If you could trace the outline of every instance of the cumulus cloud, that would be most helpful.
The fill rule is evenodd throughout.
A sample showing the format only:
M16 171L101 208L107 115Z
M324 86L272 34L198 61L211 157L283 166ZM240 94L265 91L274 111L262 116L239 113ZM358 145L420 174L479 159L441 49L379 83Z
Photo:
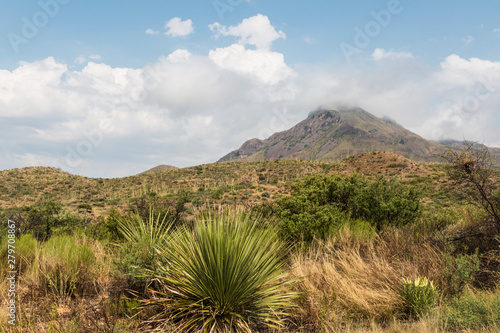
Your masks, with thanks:
M274 133L291 127L318 106L358 105L380 117L388 116L404 126L429 139L472 139L491 144L500 142L497 127L496 105L500 103L500 63L476 58L466 59L451 54L438 67L430 67L417 61L376 63L375 67L362 72L353 72L330 68L299 68L292 70L285 64L283 55L262 49L248 50L237 43L225 48L213 50L207 55L196 55L180 49L150 65L140 69L120 68L89 62L79 71L69 70L67 66L50 58L30 63L22 63L13 71L0 71L0 116L2 122L0 159L4 168L28 165L53 165L70 172L92 176L122 176L143 170L156 164L172 164L181 166L212 162L251 137L264 138Z
M28 165L52 165L73 173L99 177L118 177L140 172L159 164L185 166L213 162L252 137L266 138L273 133L290 128L319 106L357 105L380 117L387 116L409 129L429 139L473 139L489 144L500 144L498 108L500 101L500 63L477 58L465 59L457 55L450 55L437 66L429 66L410 54L379 49L373 51L374 66L363 71L353 71L325 66L288 66L284 55L261 46L269 46L272 38L264 42L249 31L245 38L252 41L214 49L205 54L196 54L184 49L179 49L142 68L119 68L87 60L79 71L50 57L35 62L23 62L13 70L0 70L0 168L22 167ZM246 44L257 46L254 50L246 48Z
M387 60L413 59L414 57L411 53L407 52L396 52L391 50L389 51L380 48L376 48L372 54L372 56L373 60L377 61L389 59Z
M178 49L169 55L167 58L170 62L175 63L187 63L191 57L192 55L190 52L184 49Z
M176 37L181 37L186 36L192 33L194 29L191 18L184 21L182 21L182 19L178 17L174 17L165 24L165 29L167 30L165 34L169 36Z
M316 92L306 92L312 95L314 99L352 105L358 105L380 117L388 116L409 129L429 139L435 140L450 139L469 139L495 145L500 137L488 124L495 123L497 127L499 122L495 109L500 102L500 63L475 58L465 59L457 55L450 55L437 67L431 67L415 59L409 62L400 62L394 61L379 63L373 68L360 72L331 71L323 73L315 73L308 81L315 77L314 81L319 83L310 86L309 91L316 90ZM321 86L329 85L330 96L321 93ZM335 80L329 78L335 76Z
M254 77L263 83L268 84L275 84L282 80L294 75L294 71L286 65L283 54L262 49L252 50L245 49L243 45L236 44L231 45L231 46L210 51L209 58L222 69L230 70L248 77Z
M245 19L236 26L226 27L217 22L214 23L208 26L215 34L215 36L232 36L239 37L239 44L245 44L252 45L258 48L270 49L271 43L280 38L285 39L286 35L282 30L278 31L272 26L268 17L261 14Z
M70 70L67 65L50 58L30 63L22 63L13 71L0 71L0 116L2 123L0 138L4 144L0 159L11 161L4 167L16 167L26 165L53 165L69 172L91 176L123 176L144 170L157 164L170 164L182 166L213 162L259 132L255 128L270 127L265 123L270 119L269 110L281 108L295 92L292 80L294 72L285 65L283 55L265 50L246 50L238 44L237 55L242 57L220 56L228 50L215 50L208 55L194 55L187 50L179 49L150 65L138 69L113 67L103 63L87 62L81 70ZM285 128L273 126L272 130Z

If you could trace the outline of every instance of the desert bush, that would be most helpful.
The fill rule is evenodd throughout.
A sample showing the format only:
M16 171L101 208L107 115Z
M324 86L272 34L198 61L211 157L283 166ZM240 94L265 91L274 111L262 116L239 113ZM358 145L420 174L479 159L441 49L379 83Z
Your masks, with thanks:
M23 233L31 233L39 240L47 240L51 235L52 227L57 224L57 215L62 209L61 204L51 201L44 202L40 202L35 205L23 207L23 211L26 215L25 220L21 222L20 231Z
M90 225L87 229L87 234L91 237L98 240L104 240L114 242L116 242L124 240L123 234L119 231L118 226L119 221L124 218L120 212L114 208L112 208L107 212L107 216L103 217L96 223Z
M314 238L324 239L335 232L346 218L364 220L368 222L380 231L384 225L394 225L399 226L414 222L421 216L421 207L420 203L421 191L413 187L406 186L396 180L388 180L381 176L374 181L370 181L363 176L355 174L349 177L313 175L292 186L292 196L276 199L279 208L277 213L282 220L281 231L283 237L294 240L301 239L309 242Z
M445 290L449 294L458 294L467 286L471 285L474 281L476 273L479 271L480 265L480 259L477 249L474 254L470 255L464 254L458 254L454 255L450 254L446 254L444 258L445 260L445 264L444 275L447 281L448 288Z
M178 323L181 331L232 332L250 332L252 328L260 325L274 327L283 325L282 317L290 306L295 295L287 291L289 281L284 271L286 249L278 239L274 230L259 228L256 220L240 211L227 211L216 213L205 213L198 217L193 230L183 227L174 234L168 246L164 247L165 265L160 268L155 276L160 288L151 291L155 297L145 301L146 306L159 307L159 312L150 320L163 325L170 319Z
M448 327L457 330L467 330L490 329L497 332L500 328L500 292L498 289L490 291L476 291L472 289L467 289L464 293L457 297L450 299L444 308L443 315L443 320Z
M421 317L427 313L433 307L437 304L438 297L438 293L432 281L430 281L425 277L420 277L415 279L406 278L403 281L401 289L401 293L406 305L406 313L411 317Z

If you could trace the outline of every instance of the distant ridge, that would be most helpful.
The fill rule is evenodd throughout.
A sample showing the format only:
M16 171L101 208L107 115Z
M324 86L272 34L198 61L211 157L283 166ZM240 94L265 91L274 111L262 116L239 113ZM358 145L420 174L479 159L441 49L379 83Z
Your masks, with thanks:
M471 142L466 140L458 141L460 140L442 140L437 142L447 147L458 150L462 149L462 148L471 143L473 143L475 147L482 148L486 147L484 144L479 143L475 142ZM492 147L487 147L489 151L492 159L493 165L495 167L500 170L500 148Z
M169 165L159 165L157 166L152 168L148 170L141 173L141 174L159 172L171 170L175 170L178 169L177 167Z
M334 110L317 110L310 113L307 118L288 130L276 133L264 140L254 139L248 140L238 149L222 157L219 161L258 161L284 159L298 159L322 161L337 161L352 155L374 151L383 151L396 153L416 161L433 161L440 160L439 156L444 150L444 146L432 141L427 140L404 128L390 119L381 119L360 108L351 108L340 111Z

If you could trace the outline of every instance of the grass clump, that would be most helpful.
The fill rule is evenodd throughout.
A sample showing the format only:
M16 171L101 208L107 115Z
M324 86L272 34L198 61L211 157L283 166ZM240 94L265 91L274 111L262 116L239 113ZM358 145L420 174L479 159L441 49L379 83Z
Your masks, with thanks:
M86 282L93 280L92 271L92 266L94 265L95 255L90 246L81 241L79 238L66 235L52 237L43 244L38 259L39 283L43 286L41 290L50 290L60 298L64 298L74 296L83 291L85 287Z
M30 251L20 255L21 261L25 263L20 272L22 281L24 281L34 295L52 296L61 302L78 296L93 295L99 292L107 284L110 266L105 250L100 243L88 238L81 233L76 233L72 235L62 235L54 236L44 243L39 243L30 236L25 235L20 238L21 248L25 247Z
M364 241L364 251L356 243L350 244L344 241L344 246L337 241L330 240L307 250L296 253L292 258L294 275L301 278L299 289L304 296L301 300L302 315L303 323L308 329L315 331L343 321L352 321L373 320L377 322L383 322L397 316L404 303L399 291L400 274L395 266L388 261L384 256L379 254L370 241Z
M286 249L278 239L274 230L259 228L258 218L253 219L237 209L216 214L206 213L199 216L193 230L182 226L173 236L168 245L163 249L167 264L161 268L156 275L156 280L160 286L159 290L152 290L155 297L146 301L145 305L158 306L161 311L150 320L165 325L165 319L171 319L178 323L181 331L232 332L250 332L258 326L279 327L283 325L283 318L295 297L294 293L288 291L289 280L284 272Z
M407 313L412 317L421 317L427 313L430 309L436 305L438 297L437 291L432 281L430 281L425 277L419 277L413 280L409 278L403 280L401 291L402 296L406 303Z

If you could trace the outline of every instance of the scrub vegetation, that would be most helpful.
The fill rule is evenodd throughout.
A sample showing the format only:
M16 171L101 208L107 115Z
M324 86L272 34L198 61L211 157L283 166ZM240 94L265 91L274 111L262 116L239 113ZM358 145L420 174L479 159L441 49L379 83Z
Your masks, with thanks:
M9 326L6 307L0 308L1 332L498 332L500 328L500 247L498 171L490 161L487 149L469 145L447 153L448 163L416 163L396 154L375 152L352 156L336 163L291 160L233 163L226 162L183 169L167 169L120 179L92 179L70 175L51 168L28 168L0 172L1 237L0 256L0 299L7 301L7 219L16 221L17 317L15 327Z

